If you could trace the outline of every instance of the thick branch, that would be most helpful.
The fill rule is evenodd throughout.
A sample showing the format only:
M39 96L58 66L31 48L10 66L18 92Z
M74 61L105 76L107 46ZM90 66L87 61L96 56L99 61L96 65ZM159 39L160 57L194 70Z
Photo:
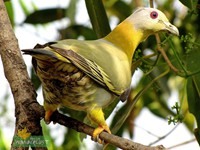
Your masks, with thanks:
M27 73L25 64L22 58L19 48L17 40L13 32L7 13L3 0L0 0L0 30L1 28L0 37L0 52L4 68L4 72L7 79L10 85L14 99L15 107L16 124L15 129L15 136L18 132L26 127L26 128L31 135L42 135L42 129L40 125L40 117L36 117L38 116L35 111L28 111L28 108L35 108L29 106L39 106L39 105L36 100L36 94L33 86L29 78ZM23 147L19 148L15 147L16 148L12 147L12 149L24 149ZM29 104L28 107L24 104Z

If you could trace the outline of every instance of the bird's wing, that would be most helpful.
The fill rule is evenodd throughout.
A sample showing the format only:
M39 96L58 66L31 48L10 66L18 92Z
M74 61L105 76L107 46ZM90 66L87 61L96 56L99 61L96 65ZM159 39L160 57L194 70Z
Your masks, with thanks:
M111 91L115 94L117 95L121 95L121 92L114 89L116 88L112 85L112 83L110 77L105 73L102 67L101 67L93 61L90 60L72 50L66 50L66 49L55 46L50 45L48 46L60 55L70 61L71 63L84 72L94 80L102 86Z
M54 61L59 60L66 63L71 63L81 70L85 73L100 85L102 86L113 93L118 96L123 95L124 91L126 94L127 92L122 90L117 90L115 86L113 84L110 76L106 73L102 67L93 61L85 57L77 52L72 49L74 48L60 47L58 46L54 43L48 43L44 45L38 45L33 49L27 49L21 50L25 53L23 54L28 54L33 56L33 58L32 60L35 71L37 72L37 59L43 61ZM127 96L124 96L120 97L121 100L124 101L127 99Z

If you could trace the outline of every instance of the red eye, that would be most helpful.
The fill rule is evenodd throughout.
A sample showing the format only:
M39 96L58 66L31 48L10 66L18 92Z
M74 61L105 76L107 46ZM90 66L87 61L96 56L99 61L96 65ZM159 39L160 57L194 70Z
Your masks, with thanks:
M156 11L152 11L150 15L150 16L152 19L156 19L158 17L158 13Z

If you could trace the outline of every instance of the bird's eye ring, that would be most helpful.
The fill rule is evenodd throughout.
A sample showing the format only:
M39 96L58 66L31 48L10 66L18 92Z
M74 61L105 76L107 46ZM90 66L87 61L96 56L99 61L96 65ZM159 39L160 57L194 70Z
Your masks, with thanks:
M150 14L150 16L152 19L156 19L158 17L158 13L156 11L152 11Z

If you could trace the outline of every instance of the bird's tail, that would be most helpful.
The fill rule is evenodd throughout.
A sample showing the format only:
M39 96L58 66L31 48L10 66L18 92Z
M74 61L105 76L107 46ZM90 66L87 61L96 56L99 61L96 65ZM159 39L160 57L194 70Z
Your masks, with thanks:
M42 49L24 49L22 50L23 54L31 55L33 57L37 59L43 60L47 60L49 58L53 58L58 59L58 56L56 56L56 53L50 50Z
M29 49L25 49L21 50L23 53L24 54L30 55L34 58L38 60L45 61L52 61L52 62L56 60L58 60L69 63L69 60L59 54L51 48L47 47L49 48L43 48Z

